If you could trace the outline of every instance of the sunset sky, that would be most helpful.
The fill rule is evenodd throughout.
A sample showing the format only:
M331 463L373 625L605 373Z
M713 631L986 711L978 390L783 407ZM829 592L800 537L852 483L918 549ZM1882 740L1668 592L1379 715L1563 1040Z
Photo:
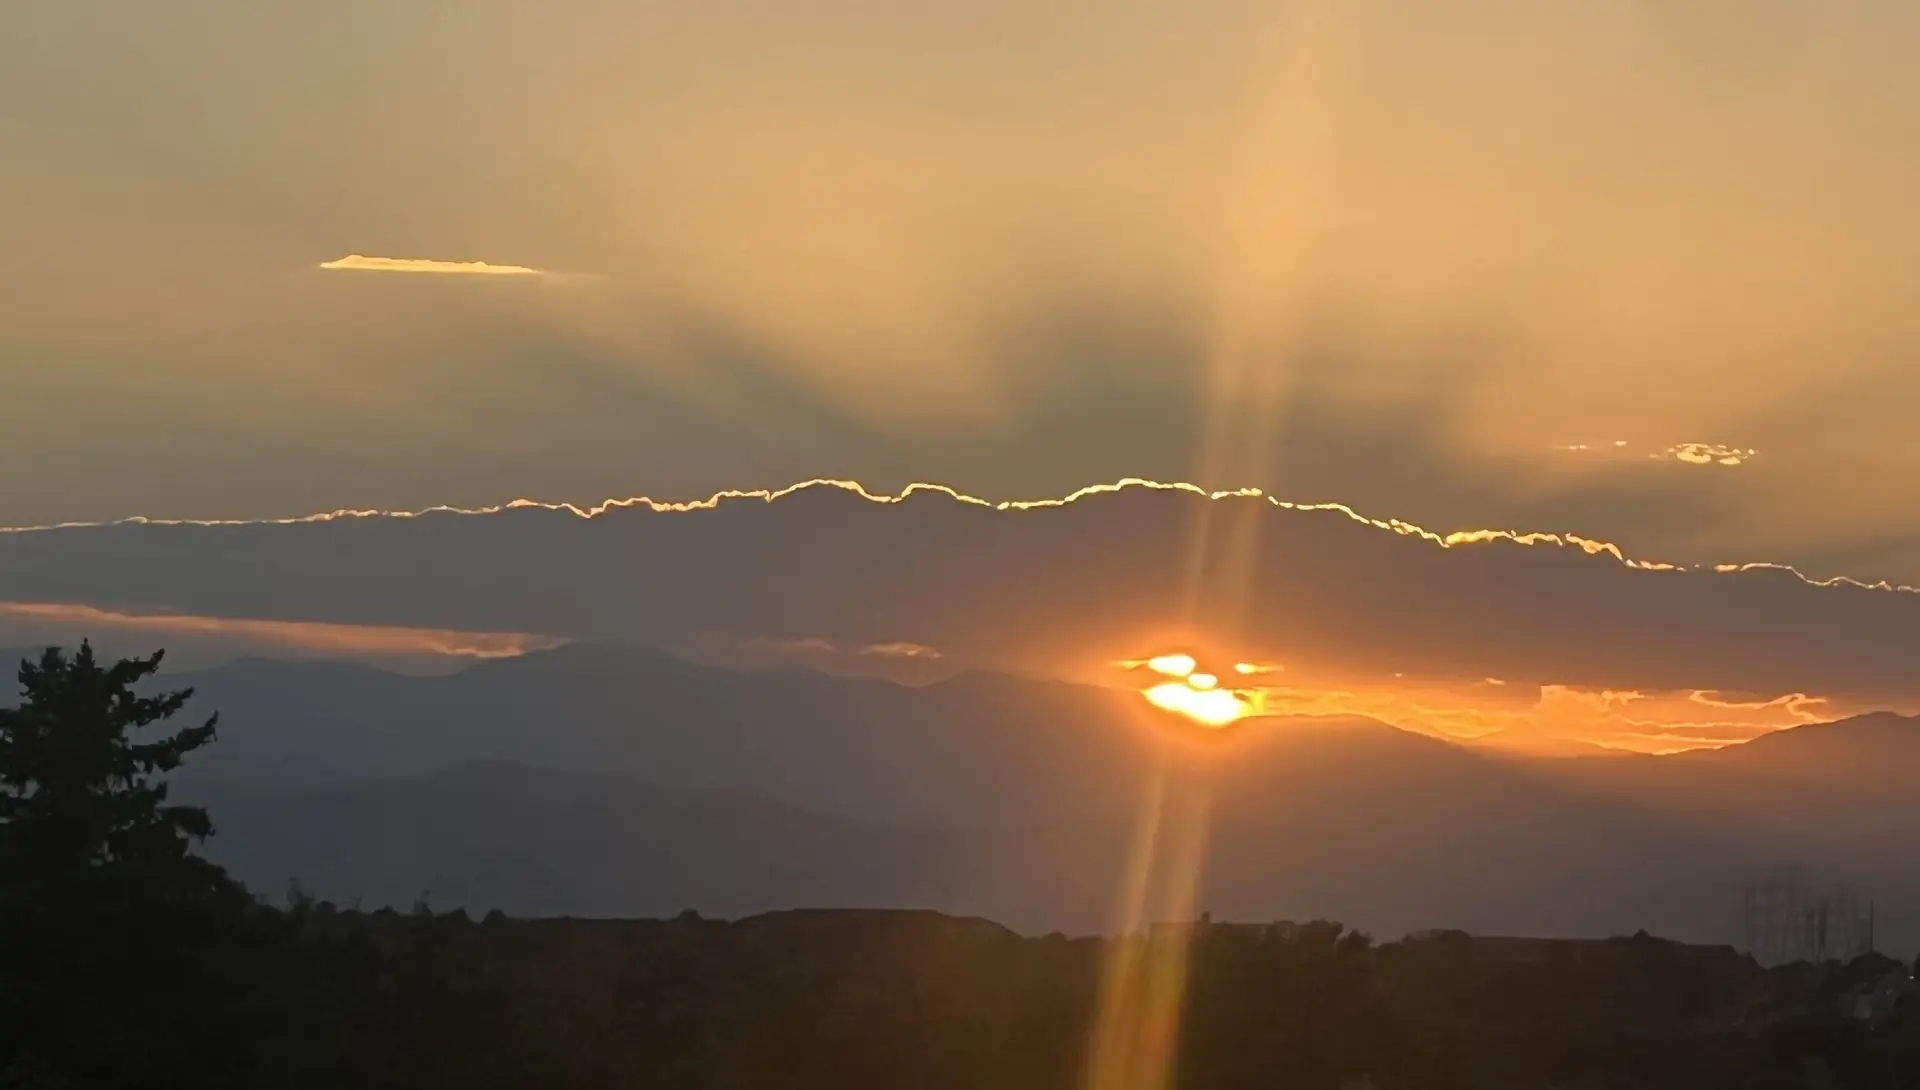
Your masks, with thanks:
M266 520L330 511L701 496L831 476L887 492L932 480L993 501L1045 498L1131 475L1324 503L1445 533L1491 529L1582 535L1644 560L1683 564L1792 563L1811 576L1920 583L1920 204L1920 100L1905 89L1920 9L1899 0L1696 0L1543 4L1533 0L1163 0L1120 6L1072 0L551 0L177 0L15 0L0 11L0 527L126 518ZM521 647L515 618L284 616L241 610L331 643L337 624L401 624L392 646ZM140 632L139 606L220 622L226 613L180 597L49 597L16 578L0 628L51 602L65 617ZM1751 721L1798 723L1811 695L1786 687L1717 701ZM1659 690L1684 720L1707 681Z
M831 474L889 488L928 478L997 498L1038 497L1129 474L1265 489L1452 529L1489 525L1596 533L1681 559L1799 559L1825 572L1920 578L1920 429L1914 429L1920 103L1900 85L1920 14L1898 0L1699 0L1690 4L1220 0L1111 6L1064 0L605 2L210 0L163 4L22 0L0 12L0 368L0 521L14 525L135 515L249 517L341 508L704 494ZM1696 448L1740 452L1741 465L1676 458Z

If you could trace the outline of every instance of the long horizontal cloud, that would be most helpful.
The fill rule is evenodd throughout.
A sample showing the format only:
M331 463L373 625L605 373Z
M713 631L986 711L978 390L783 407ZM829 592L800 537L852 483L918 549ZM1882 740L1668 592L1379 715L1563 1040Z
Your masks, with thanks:
M563 641L530 634L306 621L277 620L115 610L74 603L0 601L0 620L20 622L49 631L58 629L97 633L104 630L148 632L161 636L217 637L309 652L343 655L428 655L477 659L506 658L558 646Z
M334 271L363 271L445 275L508 276L547 276L543 270L512 264L496 264L483 261L453 261L433 259L375 257L351 254L337 259L320 263L319 268Z
M1920 692L1908 649L1920 645L1920 595L1907 588L1814 579L1785 567L1749 563L1694 570L1628 556L1613 544L1575 536L1484 531L1444 534L1330 505L1291 506L1254 492L1210 495L1185 486L1140 484L1089 488L1068 499L996 504L925 486L879 497L851 485L816 484L776 493L731 493L691 504L633 500L587 508L519 502L476 515L443 510L400 517L344 512L273 523L127 523L0 534L0 598L93 602L158 601L195 614L612 638L673 647L706 638L827 641L845 648L907 643L939 648L947 662L1049 673L1151 653L1180 640L1250 661L1346 675L1485 678L1596 691L1719 692L1906 701Z

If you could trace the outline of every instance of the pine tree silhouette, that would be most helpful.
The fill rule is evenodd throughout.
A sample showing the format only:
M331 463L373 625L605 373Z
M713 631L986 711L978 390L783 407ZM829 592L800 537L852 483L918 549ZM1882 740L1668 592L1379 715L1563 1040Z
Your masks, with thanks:
M183 710L192 689L154 696L137 695L135 685L158 670L164 651L103 666L85 641L72 657L49 647L37 663L23 662L19 668L20 707L0 710L0 869L8 885L46 890L92 884L116 889L122 896L195 897L231 893L239 889L220 868L193 854L192 845L214 832L207 813L201 808L168 804L168 785L154 778L178 768L189 753L214 740L217 716L151 740L136 740L135 732L164 723Z

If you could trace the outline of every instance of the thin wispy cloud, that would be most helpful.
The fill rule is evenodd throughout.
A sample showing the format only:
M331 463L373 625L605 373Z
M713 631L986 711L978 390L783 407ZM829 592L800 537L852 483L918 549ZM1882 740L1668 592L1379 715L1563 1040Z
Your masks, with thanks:
M149 632L168 635L234 638L297 650L327 654L432 655L471 659L512 658L532 651L552 649L565 641L531 634L403 626L239 618L174 613L121 611L77 603L0 601L0 618L60 627Z
M318 267L324 270L401 273L437 275L511 277L538 277L550 275L547 271L514 264L497 264L484 261L454 261L434 259L381 257L350 254L337 259L320 263Z
M878 656L892 658L923 659L938 659L942 655L936 648L909 642L889 642L885 643L866 645L858 649L858 654L866 656Z
M818 636L788 640L766 639L735 641L741 646L769 652L891 658L898 659L937 660L943 656L937 648L905 641L895 641L852 646L844 646Z
M1670 459L1691 464L1734 466L1741 465L1757 454L1757 450L1707 443L1682 443L1669 448L1653 457Z
M1626 439L1603 444L1586 443L1556 444L1553 448L1557 452L1605 457L1611 459L1646 459L1709 466L1737 466L1745 464L1759 454L1758 450L1714 443L1688 442L1675 444L1650 452L1637 451Z

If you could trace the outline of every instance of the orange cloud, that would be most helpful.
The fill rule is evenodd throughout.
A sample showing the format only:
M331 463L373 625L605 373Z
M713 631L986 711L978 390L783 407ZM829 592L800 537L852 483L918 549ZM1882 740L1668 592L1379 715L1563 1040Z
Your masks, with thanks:
M1759 454L1758 450L1710 443L1690 442L1676 444L1643 455L1633 451L1627 440L1617 440L1607 444L1576 443L1555 445L1553 449L1560 452L1602 456L1610 460L1644 458L1655 460L1674 461L1697 465L1740 466Z
M223 617L157 612L127 612L71 603L0 602L0 617L67 627L151 632L206 637L227 637L306 651L334 654L431 655L480 659L506 658L559 646L564 640L534 634Z
M495 264L483 261L453 261L428 259L373 257L356 254L350 254L337 259L320 263L318 268L335 271L368 271L442 275L515 276L547 276L543 270L513 264Z
M925 645L908 642L890 642L863 646L857 649L857 654L865 656L876 656L892 658L925 659L938 659L942 657L937 649Z
M1654 691L1524 683L1502 678L1449 678L1321 672L1305 664L1243 664L1241 687L1229 690L1213 675L1192 673L1187 655L1120 661L1085 679L1139 689L1142 670L1184 680L1153 679L1142 690L1154 704L1187 715L1231 712L1224 699L1196 714L1191 707L1202 693L1227 692L1237 709L1229 717L1366 717L1447 740L1536 753L1566 754L1607 750L1656 753L1733 745L1778 730L1842 718L1878 708L1806 693L1731 694L1695 689ZM1286 671L1287 684L1265 675Z
M1697 465L1739 466L1759 453L1755 450L1707 443L1681 443L1651 457L1669 459Z

